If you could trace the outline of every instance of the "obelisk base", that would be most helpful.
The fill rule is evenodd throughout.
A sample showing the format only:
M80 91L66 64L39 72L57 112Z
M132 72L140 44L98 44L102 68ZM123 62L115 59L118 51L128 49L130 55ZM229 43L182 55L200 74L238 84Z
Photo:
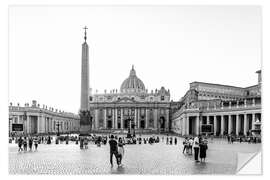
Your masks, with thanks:
M81 111L80 114L80 132L79 136L88 136L90 134L91 130L91 126L90 111L86 110L88 111Z

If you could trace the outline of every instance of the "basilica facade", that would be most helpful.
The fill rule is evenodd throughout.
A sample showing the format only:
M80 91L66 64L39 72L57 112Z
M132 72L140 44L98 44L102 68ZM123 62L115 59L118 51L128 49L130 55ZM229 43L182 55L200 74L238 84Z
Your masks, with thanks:
M101 94L95 94L90 96L89 106L92 118L92 131L113 130L126 130L130 127L134 129L138 132L164 132L169 130L170 108L170 91L162 87L154 91L148 92L142 80L137 77L136 72L132 65L129 75L123 82L120 87L120 90L114 90L109 93L105 92Z

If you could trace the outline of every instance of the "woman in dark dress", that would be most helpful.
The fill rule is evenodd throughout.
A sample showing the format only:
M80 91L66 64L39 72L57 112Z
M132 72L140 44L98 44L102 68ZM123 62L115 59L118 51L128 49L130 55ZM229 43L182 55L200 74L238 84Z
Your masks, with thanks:
M208 149L207 143L205 140L203 141L199 144L200 150L200 158L202 163L202 161L203 159L205 163L206 154L206 150Z

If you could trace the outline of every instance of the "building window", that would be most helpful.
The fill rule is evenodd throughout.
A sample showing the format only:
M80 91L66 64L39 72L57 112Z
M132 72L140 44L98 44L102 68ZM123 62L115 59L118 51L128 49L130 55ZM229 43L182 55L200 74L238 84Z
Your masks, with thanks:
M161 101L163 101L164 100L164 96L161 96Z

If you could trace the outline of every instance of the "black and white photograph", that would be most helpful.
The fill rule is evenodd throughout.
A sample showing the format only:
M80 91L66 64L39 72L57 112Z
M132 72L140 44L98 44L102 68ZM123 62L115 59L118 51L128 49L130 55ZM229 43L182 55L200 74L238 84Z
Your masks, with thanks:
M262 153L263 135L264 117L262 113L262 87L264 83L262 52L262 7L258 5L74 5L65 6L58 5L9 5L8 13L8 128L8 175L180 175L262 175Z

